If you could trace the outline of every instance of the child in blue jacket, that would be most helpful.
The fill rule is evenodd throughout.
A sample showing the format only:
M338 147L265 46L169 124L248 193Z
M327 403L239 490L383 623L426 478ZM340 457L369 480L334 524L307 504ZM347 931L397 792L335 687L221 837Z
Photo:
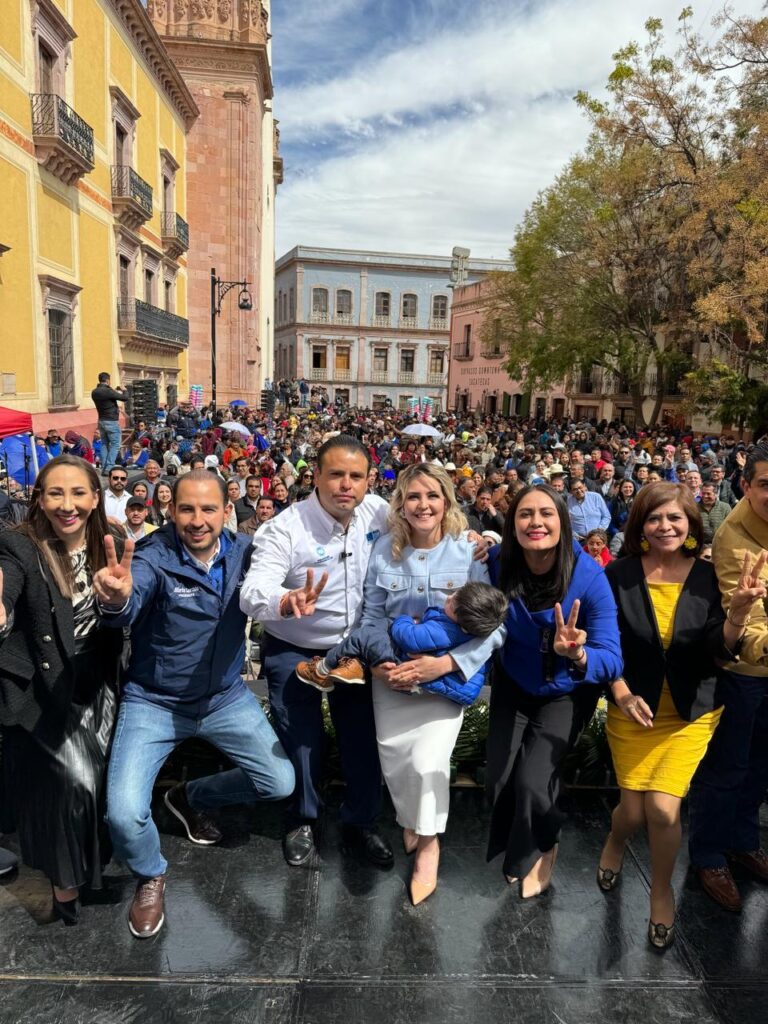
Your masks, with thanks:
M386 662L402 663L412 653L441 656L477 637L487 637L505 622L508 601L498 589L486 583L473 581L465 584L447 599L442 610L434 607L427 608L421 621L405 614L397 617L387 629L386 624L361 626L321 657L298 663L296 673L300 680L325 692L333 691L335 683L366 683L362 661L371 667ZM484 683L487 665L485 665L468 681L457 670L416 688L439 694L463 705L472 705Z

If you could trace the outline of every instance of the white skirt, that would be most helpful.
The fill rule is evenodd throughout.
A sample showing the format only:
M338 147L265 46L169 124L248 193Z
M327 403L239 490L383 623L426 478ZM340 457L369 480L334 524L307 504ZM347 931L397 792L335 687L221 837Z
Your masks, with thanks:
M394 691L378 680L373 680L373 702L378 746L382 770L396 811L398 825L412 829L419 835L433 835L445 832L449 806L450 760L463 720L463 706L443 697L426 692L415 694Z

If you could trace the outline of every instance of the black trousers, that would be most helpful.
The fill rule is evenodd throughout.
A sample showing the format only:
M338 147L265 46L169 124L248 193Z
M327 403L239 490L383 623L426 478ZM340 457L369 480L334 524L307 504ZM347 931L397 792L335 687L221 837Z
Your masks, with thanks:
M494 669L490 708L486 774L488 795L493 803L487 860L504 853L503 871L507 875L521 878L527 875L537 860L557 843L565 816L558 804L561 788L560 765L594 712L600 691L598 686L578 686L572 693L549 697L536 697L520 688L497 663Z

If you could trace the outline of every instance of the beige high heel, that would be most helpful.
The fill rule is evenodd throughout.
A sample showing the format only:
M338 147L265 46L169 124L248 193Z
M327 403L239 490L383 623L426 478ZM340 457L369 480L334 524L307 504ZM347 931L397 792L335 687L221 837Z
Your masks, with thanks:
M409 883L409 891L412 903L414 907L418 905L429 897L436 889L438 880L436 871L435 877L427 882L423 882L419 881L412 876ZM439 839L438 841L438 867L439 865Z
M414 853L418 845L418 835L413 829L407 828L403 828L403 848L406 855L410 855Z
M556 844L552 849L552 857L548 877L543 881L530 882L528 889L525 884L528 880L528 876L522 881L521 890L521 898L527 899L542 895L550 887L558 852L559 844Z

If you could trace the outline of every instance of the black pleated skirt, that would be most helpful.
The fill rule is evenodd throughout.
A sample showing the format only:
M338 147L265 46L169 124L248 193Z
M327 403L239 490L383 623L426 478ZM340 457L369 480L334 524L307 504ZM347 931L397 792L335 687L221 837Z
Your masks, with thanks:
M76 682L72 702L60 742L54 744L17 727L4 728L2 750L4 805L16 827L23 862L29 867L42 871L58 888L71 888L87 885L95 889L102 887L102 871L111 857L108 834L104 820L107 762L117 708L116 667L106 663L97 636L75 658Z

